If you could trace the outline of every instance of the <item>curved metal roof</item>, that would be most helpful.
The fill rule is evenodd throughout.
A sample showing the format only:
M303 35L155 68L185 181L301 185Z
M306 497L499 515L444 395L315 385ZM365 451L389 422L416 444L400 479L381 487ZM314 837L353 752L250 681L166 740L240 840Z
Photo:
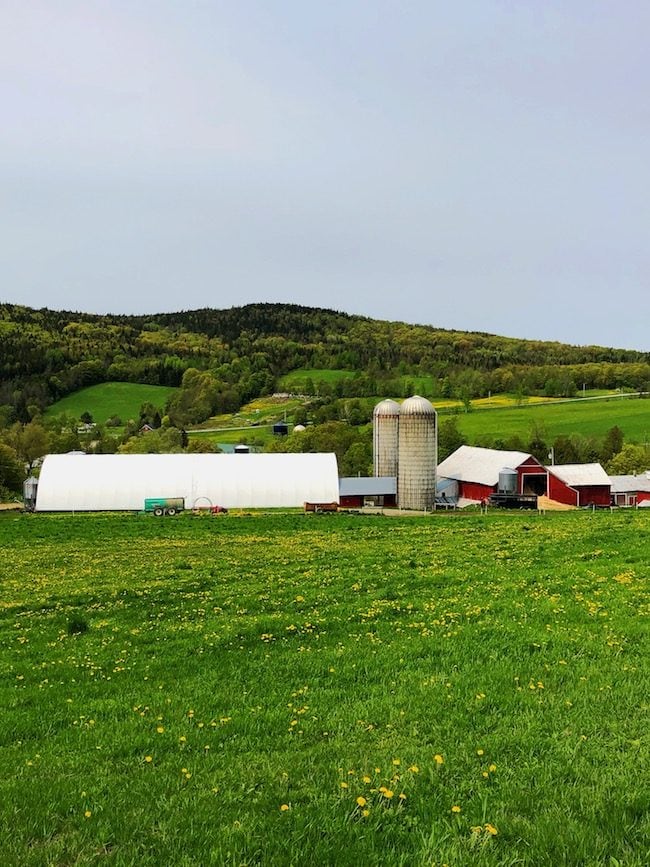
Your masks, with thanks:
M390 399L386 399L378 403L374 408L373 415L375 418L379 416L399 416L401 410L400 405L395 401Z
M401 415L435 415L435 410L430 401L425 398L418 395L414 395L403 402L401 406Z

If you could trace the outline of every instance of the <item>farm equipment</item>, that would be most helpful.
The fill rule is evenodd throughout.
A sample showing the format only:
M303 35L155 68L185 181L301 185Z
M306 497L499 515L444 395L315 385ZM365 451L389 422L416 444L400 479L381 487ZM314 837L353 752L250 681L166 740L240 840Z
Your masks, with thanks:
M184 510L185 504L183 498L147 498L144 502L144 509L145 513L153 513L154 516L159 517L166 515L173 516Z

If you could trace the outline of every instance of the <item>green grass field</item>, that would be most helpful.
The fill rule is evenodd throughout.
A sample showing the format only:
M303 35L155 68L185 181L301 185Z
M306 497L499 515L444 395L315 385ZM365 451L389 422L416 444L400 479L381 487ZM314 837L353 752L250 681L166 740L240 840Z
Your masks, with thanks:
M629 511L614 513L447 515L401 518L288 513L161 519L139 515L0 515L0 668L0 848L2 865L331 865L596 865L642 867L650 862L648 571L649 513Z
M162 409L170 395L177 390L172 387L116 382L109 382L87 387L67 396L49 407L46 412L46 418L65 413L78 417L85 412L90 412L96 422L102 424L113 415L119 416L125 424L130 419L137 419L141 405L149 401Z
M525 405L521 407L476 410L468 413L461 412L457 415L459 428L471 442L476 442L481 436L504 437L519 435L526 441L530 436L531 429L534 424L543 425L549 442L559 435L582 434L586 436L602 436L616 424L624 431L626 442L650 442L650 400L617 398L613 399L578 401L567 401L562 403ZM441 415L442 422L446 415Z

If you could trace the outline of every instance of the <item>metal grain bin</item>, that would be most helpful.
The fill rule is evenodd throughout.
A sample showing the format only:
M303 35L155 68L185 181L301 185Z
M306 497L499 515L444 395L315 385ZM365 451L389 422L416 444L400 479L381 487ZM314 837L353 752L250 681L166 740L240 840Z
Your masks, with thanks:
M373 461L375 477L398 477L398 438L400 411L400 404L387 398L375 406L373 414Z
M416 395L406 400L401 406L399 426L398 506L403 509L426 510L433 508L435 502L437 455L437 414L431 403L426 399Z

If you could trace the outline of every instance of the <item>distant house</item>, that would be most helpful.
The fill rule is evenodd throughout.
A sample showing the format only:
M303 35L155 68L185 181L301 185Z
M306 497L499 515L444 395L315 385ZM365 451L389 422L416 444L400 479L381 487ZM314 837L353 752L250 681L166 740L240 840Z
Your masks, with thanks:
M617 475L609 477L611 485L611 504L617 506L629 506L633 507L645 502L650 501L650 478L647 473L640 475Z
M499 475L503 470L516 471L516 493L542 495L547 494L547 469L533 456L524 452L492 449L463 445L438 465L438 486L441 490L446 479L457 483L457 493L459 505L486 500L492 494L498 491Z
M555 465L546 468L548 472L548 497L558 502L578 507L591 506L606 507L610 505L611 493L611 485L609 477L599 463Z

